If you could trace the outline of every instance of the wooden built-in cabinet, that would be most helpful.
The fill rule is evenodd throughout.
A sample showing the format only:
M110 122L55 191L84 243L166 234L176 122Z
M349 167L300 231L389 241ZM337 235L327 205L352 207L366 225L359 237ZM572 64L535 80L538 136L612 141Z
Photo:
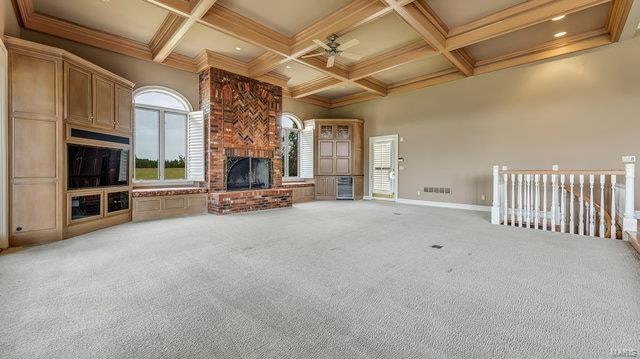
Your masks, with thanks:
M315 150L314 173L316 199L335 199L337 192L337 178L342 177L353 177L355 199L361 199L363 195L363 121L356 119L317 119L304 122L306 126L314 126L314 136Z
M113 130L126 133L131 132L133 115L132 92L130 85L124 85L102 74L98 74L65 60L64 65L64 80L65 88L64 105L66 122L105 130Z
M86 190L67 190L66 148L70 142L97 146L110 147L111 143L71 139L69 134L73 128L120 136L129 139L129 144L118 143L115 147L128 149L131 154L132 122L133 115L132 94L133 83L63 50L6 36L4 41L9 53L9 188L9 202L10 246L16 246L39 243L60 239L110 225L131 220L130 200L131 186L109 187ZM82 200L90 216L72 217L72 208ZM132 176L129 168L129 185Z

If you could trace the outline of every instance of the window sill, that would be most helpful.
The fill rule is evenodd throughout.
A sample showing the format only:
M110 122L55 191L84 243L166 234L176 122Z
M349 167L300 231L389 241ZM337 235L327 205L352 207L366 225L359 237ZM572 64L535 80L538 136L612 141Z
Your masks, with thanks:
M296 183L300 182L304 182L305 181L303 178L297 177L283 177L282 179L283 183L290 182Z

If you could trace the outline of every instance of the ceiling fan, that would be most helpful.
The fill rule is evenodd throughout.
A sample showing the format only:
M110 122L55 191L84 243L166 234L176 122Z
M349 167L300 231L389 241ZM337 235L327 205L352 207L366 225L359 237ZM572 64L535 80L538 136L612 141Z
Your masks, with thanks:
M336 43L338 36L334 34L328 37L329 42L325 43L317 38L312 41L325 50L324 52L305 55L301 58L306 58L327 55L327 62L326 67L329 68L333 66L335 62L336 56L340 56L357 61L363 57L357 54L344 51L359 44L359 40L355 39L350 40L343 44Z

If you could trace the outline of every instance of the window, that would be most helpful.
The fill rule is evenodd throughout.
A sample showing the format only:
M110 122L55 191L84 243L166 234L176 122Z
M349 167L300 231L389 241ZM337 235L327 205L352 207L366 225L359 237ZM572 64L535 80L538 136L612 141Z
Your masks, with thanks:
M282 175L284 180L294 180L302 178L313 178L313 128L303 129L302 123L298 118L291 114L283 114L281 121L282 167Z
M144 87L137 90L134 97L135 105L135 131L134 135L135 161L134 178L136 182L182 182L203 180L204 168L204 124L202 112L193 112L189 103L183 96L172 90L160 87Z

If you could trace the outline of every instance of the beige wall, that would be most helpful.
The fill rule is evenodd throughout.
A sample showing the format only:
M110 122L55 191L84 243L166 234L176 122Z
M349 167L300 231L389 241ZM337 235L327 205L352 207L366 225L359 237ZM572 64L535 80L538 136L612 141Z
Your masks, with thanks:
M505 70L420 90L336 109L330 113L335 117L361 118L365 120L365 137L398 133L405 141L399 143L399 157L405 157L404 170L399 171L399 197L403 198L485 205L491 204L491 167L495 164L507 165L513 169L532 168L549 169L555 163L566 169L599 169L622 168L621 155L640 155L640 37L624 42L557 60ZM417 195L426 186L452 187L452 195ZM640 203L640 191L636 191L636 202Z
M324 108L319 106L295 100L290 98L283 98L283 112L287 112L291 113L295 115L303 121L310 119L320 118L324 118L329 117L329 109Z
M14 10L11 0L4 0L0 6L0 35L5 34L13 36L20 36L20 29Z

